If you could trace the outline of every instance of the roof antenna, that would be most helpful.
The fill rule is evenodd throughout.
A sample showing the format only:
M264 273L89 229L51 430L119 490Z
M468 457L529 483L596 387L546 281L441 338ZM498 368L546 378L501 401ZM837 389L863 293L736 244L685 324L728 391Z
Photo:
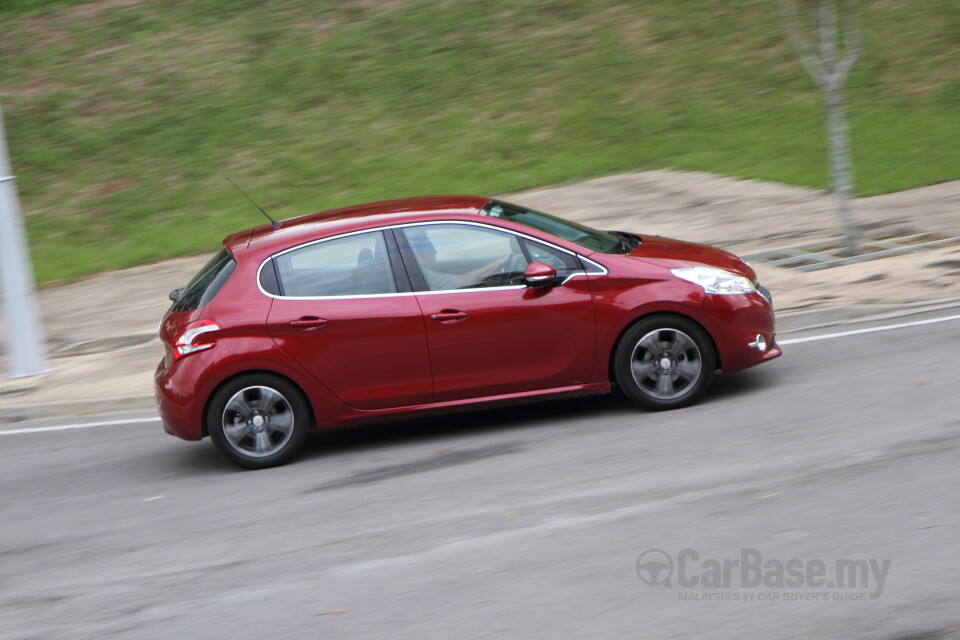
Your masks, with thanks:
M271 222L272 227L276 228L280 226L280 222L274 219L248 195L228 177L226 177L227 181L232 185L245 197L255 206L268 218Z

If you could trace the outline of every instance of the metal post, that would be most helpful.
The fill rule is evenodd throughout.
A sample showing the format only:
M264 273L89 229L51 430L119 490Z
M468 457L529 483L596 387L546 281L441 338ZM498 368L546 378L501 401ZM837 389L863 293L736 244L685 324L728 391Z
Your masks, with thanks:
M36 296L28 247L19 208L16 188L9 160L1 106L0 109L0 273L2 277L2 305L5 310L7 331L6 342L9 359L9 377L25 377L47 372L43 347L43 333L36 307Z

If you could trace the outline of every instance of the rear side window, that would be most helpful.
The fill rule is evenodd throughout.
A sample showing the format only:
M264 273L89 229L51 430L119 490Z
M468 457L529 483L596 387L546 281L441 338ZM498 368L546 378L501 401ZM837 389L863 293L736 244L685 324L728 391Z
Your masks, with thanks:
M378 231L349 235L304 246L281 254L273 258L283 295L289 297L324 297L387 294L398 292L383 233Z
M206 304L215 297L234 271L236 264L225 249L221 249L194 277L180 293L178 298L171 307L172 311L177 312L194 310Z

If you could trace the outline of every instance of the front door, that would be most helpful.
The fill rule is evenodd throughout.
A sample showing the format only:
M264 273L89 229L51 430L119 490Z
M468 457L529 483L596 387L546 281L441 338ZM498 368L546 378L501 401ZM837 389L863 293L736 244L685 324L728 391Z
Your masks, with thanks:
M556 388L589 383L595 347L595 319L587 277L574 275L581 270L575 257L564 251L490 226L468 223L410 225L403 229L404 260L417 265L410 270L424 317L437 402ZM523 271L532 259L551 263L568 282L551 288L533 288L523 285Z

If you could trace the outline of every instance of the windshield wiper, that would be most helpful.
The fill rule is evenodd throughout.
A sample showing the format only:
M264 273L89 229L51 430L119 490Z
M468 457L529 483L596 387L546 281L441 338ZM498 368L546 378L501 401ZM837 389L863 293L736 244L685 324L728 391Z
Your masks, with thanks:
M618 248L624 254L628 253L641 243L641 239L639 237L629 233L620 231L612 231L611 233L617 236L619 244Z

